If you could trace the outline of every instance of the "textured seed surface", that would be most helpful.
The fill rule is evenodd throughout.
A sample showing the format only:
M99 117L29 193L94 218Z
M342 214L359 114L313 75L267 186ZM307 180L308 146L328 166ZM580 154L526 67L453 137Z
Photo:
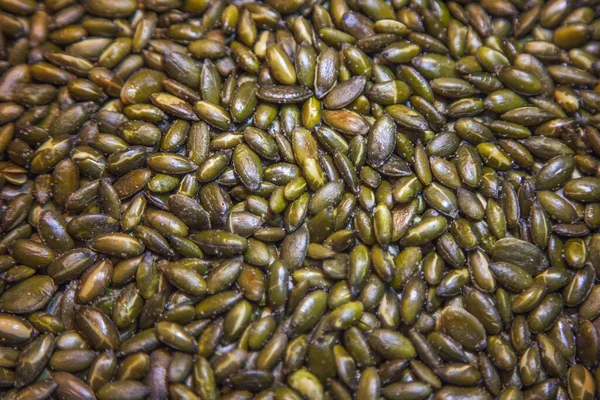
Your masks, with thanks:
M341 400L560 399L592 400L600 397L600 8L594 0L257 0L0 0L0 396L3 400L270 399Z

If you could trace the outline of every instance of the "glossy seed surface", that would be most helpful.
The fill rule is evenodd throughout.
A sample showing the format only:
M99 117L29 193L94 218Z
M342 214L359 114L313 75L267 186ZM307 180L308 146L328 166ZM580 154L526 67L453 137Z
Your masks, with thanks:
M594 0L0 0L0 397L4 400L197 400L320 400L597 399L600 385L600 7Z

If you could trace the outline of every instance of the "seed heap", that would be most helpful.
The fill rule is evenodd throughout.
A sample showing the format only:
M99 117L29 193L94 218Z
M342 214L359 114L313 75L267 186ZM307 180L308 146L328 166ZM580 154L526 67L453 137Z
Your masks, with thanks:
M569 399L594 400L600 380L600 100L600 9L593 0L328 0L266 0L262 2L211 0L0 0L0 384L4 400L260 399L265 400Z

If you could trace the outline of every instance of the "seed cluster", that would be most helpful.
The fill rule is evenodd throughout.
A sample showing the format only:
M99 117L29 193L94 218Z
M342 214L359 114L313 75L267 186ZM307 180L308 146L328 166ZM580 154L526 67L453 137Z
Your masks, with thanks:
M3 400L197 400L473 400L596 399L600 377L600 7L595 0L33 0L0 0L0 390Z

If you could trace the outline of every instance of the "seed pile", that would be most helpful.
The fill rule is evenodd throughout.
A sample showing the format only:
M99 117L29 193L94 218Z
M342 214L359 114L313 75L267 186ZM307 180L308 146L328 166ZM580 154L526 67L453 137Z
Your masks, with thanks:
M4 400L258 399L262 400L595 399L600 378L600 107L600 7L592 0L265 0L261 2L211 0L0 0L0 386Z

